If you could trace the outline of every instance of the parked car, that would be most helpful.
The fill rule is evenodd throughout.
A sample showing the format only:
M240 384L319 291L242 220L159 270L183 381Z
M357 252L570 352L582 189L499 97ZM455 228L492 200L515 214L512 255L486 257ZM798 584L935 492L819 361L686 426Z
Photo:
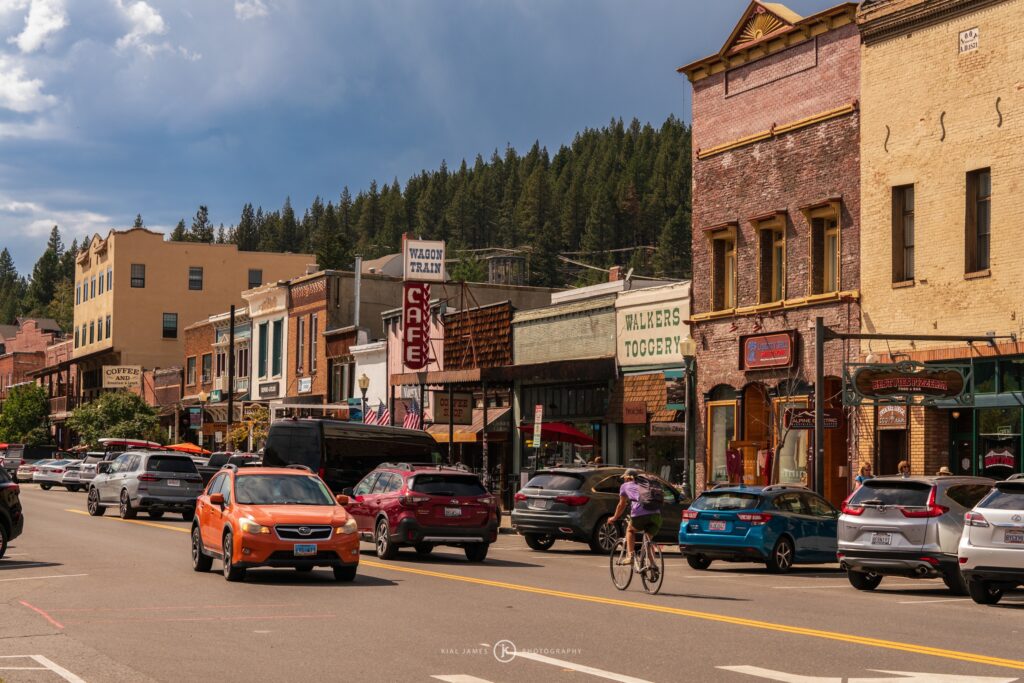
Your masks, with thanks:
M342 505L349 501L345 496L334 497L322 480L306 468L240 468L229 466L216 474L196 503L196 512L191 531L193 569L199 572L209 571L215 558L222 561L224 577L229 581L244 581L247 569L255 567L291 567L303 573L320 566L331 567L337 581L352 581L356 575L359 558L359 541L356 522Z
M794 564L835 562L838 511L822 497L803 486L781 484L768 486L731 486L707 491L697 498L683 514L684 524L679 528L678 538L680 550L692 568L707 569L714 560L764 563L770 572L787 572Z
M84 490L85 486L81 479L83 463L81 460L72 460L65 466L65 470L59 484L69 491L74 492Z
M859 590L874 590L885 576L892 575L913 578L941 578L953 594L966 594L967 586L958 566L957 551L964 525L964 515L986 496L995 482L990 478L965 476L883 476L868 480L844 502L838 528L838 558L852 585Z
M549 550L557 540L569 540L587 543L593 552L606 554L610 552L621 535L620 527L604 523L615 511L625 468L616 466L596 467L581 466L544 469L537 472L515 496L511 519L513 528L522 535L530 549L541 551ZM665 494L665 499L661 512L663 523L656 540L669 543L676 543L683 511L689 507L690 501L684 493L654 475L644 474L661 484Z
M0 559L6 552L9 542L20 536L23 530L24 522L23 509L19 500L20 488L17 483L13 482L4 469L0 469Z
M16 469L12 480L16 483L32 483L35 472L41 467L55 461L52 459L42 459L40 460L31 462L22 460L22 463Z
M202 477L204 485L209 483L212 478L224 465L251 466L258 464L260 460L260 455L248 453L216 452L211 454L204 464L196 463L197 469Z
M34 466L30 481L39 485L42 490L49 490L55 485L60 485L63 477L66 471L66 467L75 461L61 459L45 462L41 461Z
M88 452L82 462L80 470L80 480L86 485L95 478L97 471L97 463L106 461L110 462L120 456L121 452L112 451L110 452L100 452Z
M121 455L112 462L97 463L98 473L89 484L87 508L90 515L101 516L108 505L118 505L120 518L133 519L140 510L147 512L150 518L160 519L166 511L179 512L186 521L193 518L196 498L203 490L201 478L192 460L186 455L162 451L129 451Z
M977 604L996 604L1006 591L1024 584L1024 478L1011 479L995 484L995 488L965 516L965 525L960 539L958 554L961 571L966 581L969 594Z
M354 488L344 491L350 498L347 509L356 521L362 538L375 543L378 558L389 559L396 557L400 547L413 546L419 555L429 555L437 545L462 547L469 561L480 562L486 558L490 544L496 540L500 523L500 512L496 497L488 493L477 475L461 469L436 466L431 464L385 463L366 476Z

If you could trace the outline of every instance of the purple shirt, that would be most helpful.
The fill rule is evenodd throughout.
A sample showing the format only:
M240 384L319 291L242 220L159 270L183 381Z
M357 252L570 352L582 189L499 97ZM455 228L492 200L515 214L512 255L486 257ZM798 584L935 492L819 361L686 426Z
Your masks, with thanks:
M631 517L637 517L654 514L659 510L652 510L645 507L638 502L640 493L638 484L634 481L624 482L620 487L620 496L626 496L631 502Z

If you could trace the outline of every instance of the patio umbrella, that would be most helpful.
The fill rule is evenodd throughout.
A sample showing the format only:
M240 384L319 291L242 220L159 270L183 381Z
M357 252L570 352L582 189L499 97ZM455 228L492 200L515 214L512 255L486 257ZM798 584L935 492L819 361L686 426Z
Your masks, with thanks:
M572 443L578 445L592 446L596 444L595 440L585 434L570 424L562 422L547 422L542 423L541 434L542 440L548 441ZM523 424L518 427L522 433L528 435L533 434L534 429L532 424Z
M167 446L165 447L169 450L196 455L210 455L211 451L206 450L194 444L185 442Z

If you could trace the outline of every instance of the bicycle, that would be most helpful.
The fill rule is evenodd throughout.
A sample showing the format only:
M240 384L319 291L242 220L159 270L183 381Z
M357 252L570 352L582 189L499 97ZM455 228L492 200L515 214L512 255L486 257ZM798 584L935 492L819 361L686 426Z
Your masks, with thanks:
M647 532L643 532L643 538L639 550L635 553L632 561L626 561L629 554L629 544L634 541L625 534L617 541L610 554L610 571L613 583L620 591L626 590L631 583L634 571L639 574L645 591L649 594L657 594L661 589L664 577L664 559L659 545L651 538Z

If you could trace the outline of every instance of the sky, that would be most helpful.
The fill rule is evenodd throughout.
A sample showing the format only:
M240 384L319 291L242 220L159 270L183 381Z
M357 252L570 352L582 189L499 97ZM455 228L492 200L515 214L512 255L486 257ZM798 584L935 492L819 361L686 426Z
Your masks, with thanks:
M748 3L733 0L203 0L0 0L0 247L9 247L20 272L27 274L44 248L52 225L59 225L65 242L129 226L138 212L150 228L168 232L181 217L189 223L199 204L207 205L214 223L235 224L245 201L276 210L289 195L299 214L316 195L335 200L347 184L355 194L373 179L401 181L444 160L452 167L510 144L524 153L536 139L553 152L585 127L600 127L616 117L660 124L670 114L689 121L689 84L674 68L718 51ZM786 5L804 16L837 3L820 0L790 0Z

